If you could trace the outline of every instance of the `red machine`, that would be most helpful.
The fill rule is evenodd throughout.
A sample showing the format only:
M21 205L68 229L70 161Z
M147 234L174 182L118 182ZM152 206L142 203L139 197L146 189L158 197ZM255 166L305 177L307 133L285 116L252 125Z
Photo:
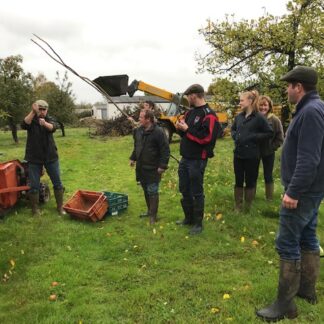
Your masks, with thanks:
M0 163L0 217L6 211L15 205L20 197L26 193L30 188L28 185L28 162L21 162L18 160L12 160L4 163ZM41 182L40 187L40 202L46 202L50 199L50 194L49 187Z

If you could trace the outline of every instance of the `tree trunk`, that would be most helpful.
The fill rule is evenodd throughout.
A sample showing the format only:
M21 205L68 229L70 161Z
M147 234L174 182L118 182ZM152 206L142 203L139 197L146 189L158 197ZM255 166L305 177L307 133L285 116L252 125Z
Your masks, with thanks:
M13 139L16 144L18 144L19 141L17 131L17 126L13 119L14 118L9 118L9 126L11 130Z

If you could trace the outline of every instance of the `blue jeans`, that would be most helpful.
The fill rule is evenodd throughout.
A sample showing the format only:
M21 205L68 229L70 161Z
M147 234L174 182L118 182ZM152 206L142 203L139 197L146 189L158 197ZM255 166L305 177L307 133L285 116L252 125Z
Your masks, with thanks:
M316 194L309 194L301 196L296 209L289 209L282 207L280 211L279 231L276 240L276 248L279 255L282 259L291 260L300 260L301 256L300 250L315 251L319 251L319 243L316 234L318 211L321 202L324 196L324 193L320 193Z
M207 163L207 160L194 160L182 158L179 164L178 174L179 176L179 190L182 195L184 200L189 203L193 203L195 200L195 204L203 208L204 204L204 190L203 186L204 174Z
M43 168L43 164L37 164L28 162L28 170L29 186L31 187L30 192L38 192L40 188L40 179L42 172ZM59 190L64 188L60 179L60 171L59 162L58 160L53 162L47 163L45 163L44 166L50 178L53 185L54 190Z

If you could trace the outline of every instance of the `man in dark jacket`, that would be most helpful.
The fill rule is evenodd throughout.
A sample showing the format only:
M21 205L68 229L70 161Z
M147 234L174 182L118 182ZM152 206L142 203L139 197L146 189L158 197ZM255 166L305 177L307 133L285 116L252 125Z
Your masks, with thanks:
M136 163L136 180L141 183L144 193L151 225L157 221L157 214L159 202L159 195L158 191L162 173L167 169L170 153L168 141L163 131L154 121L154 113L150 110L143 110L140 112L139 121L141 126L134 130L134 149L130 157L130 165L134 167Z
M178 171L179 179L179 189L182 195L181 203L185 218L181 221L177 221L177 225L193 225L190 234L197 234L202 232L202 224L204 213L204 193L203 182L204 174L208 159L214 156L213 150L216 143L217 134L220 130L220 125L217 117L214 111L210 109L204 98L204 90L202 86L198 84L194 84L187 89L184 93L188 98L190 104L193 108L186 113L184 118L177 123L176 126L181 136L180 151L182 158L180 162Z
M22 129L27 130L27 141L25 153L25 160L28 161L28 167L30 186L31 188L28 193L30 202L32 208L32 212L35 216L40 213L38 207L39 199L40 179L44 166L52 182L57 205L57 209L60 215L65 214L63 207L63 195L64 189L60 177L59 159L56 146L54 141L53 134L59 126L48 114L48 103L43 100L38 100L32 105L32 109L30 112L24 119L21 125Z
M265 320L275 321L285 318L297 318L297 309L293 299L296 295L312 304L317 302L315 287L316 281L319 275L320 255L319 243L316 234L318 209L324 196L324 102L320 99L316 89L318 77L315 70L308 67L298 66L283 76L281 80L288 82L287 92L289 101L297 105L287 132L282 151L281 166L281 176L285 191L282 201L279 230L276 241L276 248L280 257L280 268L278 294L275 303L257 312L258 316Z

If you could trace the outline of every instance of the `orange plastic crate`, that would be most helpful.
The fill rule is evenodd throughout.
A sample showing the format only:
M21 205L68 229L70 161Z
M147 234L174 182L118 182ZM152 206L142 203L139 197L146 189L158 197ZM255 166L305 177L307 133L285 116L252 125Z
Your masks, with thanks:
M63 206L64 210L72 216L79 219L85 220L89 219L94 222L102 219L106 213L108 209L108 203L105 195L101 192L78 190Z
M10 188L13 187L17 187L18 183L16 171L16 167L15 163L10 161L5 163L0 164L0 189ZM17 192L10 192L6 193L0 194L0 206L4 208L6 208L11 207L15 205L18 199L19 193Z

